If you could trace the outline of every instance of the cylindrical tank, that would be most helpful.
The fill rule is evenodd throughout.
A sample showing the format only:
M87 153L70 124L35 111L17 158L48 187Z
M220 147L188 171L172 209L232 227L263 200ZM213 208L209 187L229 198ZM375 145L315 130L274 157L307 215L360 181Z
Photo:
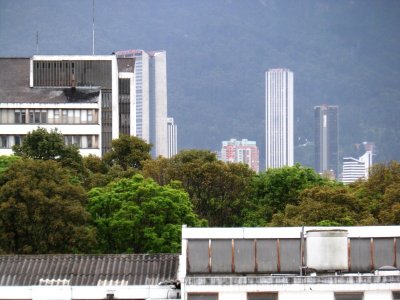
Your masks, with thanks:
M337 229L332 230L310 230L306 232L306 264L308 268L318 271L331 271L348 270L348 254L347 237L348 233L347 230Z

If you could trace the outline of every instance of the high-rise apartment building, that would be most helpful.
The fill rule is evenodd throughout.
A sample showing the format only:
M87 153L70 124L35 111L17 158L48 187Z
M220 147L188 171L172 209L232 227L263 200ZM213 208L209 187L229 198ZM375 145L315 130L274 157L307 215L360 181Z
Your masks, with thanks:
M167 157L168 153L167 122L167 80L166 55L166 51L155 51L147 52L143 50L126 50L116 52L117 57L122 58L135 58L136 97L136 130L137 136L142 138L153 145L152 153L154 157L162 156Z
M338 174L338 106L324 105L316 106L314 108L315 132L315 171L321 174L329 174L333 177L337 178Z
M171 117L167 119L168 142L168 158L170 158L178 153L177 146L177 126L174 122L174 118L171 118Z
M270 69L266 74L266 168L277 168L285 166L292 166L294 162L293 127L293 72L287 69Z
M360 179L368 179L370 167L372 166L372 151L366 151L365 154L357 159L350 157L343 157L343 171L341 181L344 183L351 183L356 181Z
M233 139L228 140L230 141L223 141L221 150L219 154L219 159L225 162L244 163L248 165L251 169L258 173L259 171L259 151L255 141L250 141L246 139L239 140Z

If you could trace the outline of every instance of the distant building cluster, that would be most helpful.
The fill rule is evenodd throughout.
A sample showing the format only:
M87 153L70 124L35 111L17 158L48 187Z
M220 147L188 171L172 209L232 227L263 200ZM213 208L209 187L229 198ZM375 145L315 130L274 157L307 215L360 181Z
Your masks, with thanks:
M20 144L25 135L40 126L48 130L57 128L64 136L65 143L75 145L79 148L82 155L92 154L101 156L110 149L112 140L124 134L140 137L153 145L153 156L169 157L177 153L177 143L176 124L174 124L174 134L168 135L167 99L166 51L147 52L140 50L116 51L111 55L36 55L30 58L0 58L0 150L0 154L11 154L13 145ZM175 145L169 150L169 144Z
M271 69L266 72L266 113L265 117L266 125L266 169L293 165L294 159L293 126L293 101L293 73L288 69L282 68L280 69ZM342 158L343 171L339 172L339 133L338 106L334 105L323 104L314 107L314 139L315 143L314 158L314 167L315 171L329 178L335 179L339 179L345 183L350 183L360 179L364 179L368 178L369 169L372 165L373 143L363 142L366 153L358 159L347 157Z
M225 162L238 163L242 163L246 164L253 170L258 173L259 171L259 151L255 141L250 141L246 139L239 140L233 139L228 140L230 141L223 141L221 151L218 153L219 159Z

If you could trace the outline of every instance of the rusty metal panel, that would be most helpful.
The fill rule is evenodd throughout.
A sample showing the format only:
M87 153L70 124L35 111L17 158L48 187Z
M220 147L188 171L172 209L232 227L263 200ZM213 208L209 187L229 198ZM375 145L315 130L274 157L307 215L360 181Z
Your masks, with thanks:
M242 240L234 240L234 265L236 273L253 273L255 270L255 255L254 240L240 239Z
M248 293L247 296L247 300L277 300L278 298L278 293Z
M301 243L300 239L280 239L280 248L279 246L280 252L279 254L280 258L280 272L299 272L301 267L300 252L300 243Z
M399 268L400 266L400 238L396 238L396 253L395 251L396 255L396 267Z
M371 271L371 242L369 238L350 238L350 259L351 263L350 272L364 272Z
M190 293L187 295L188 300L217 300L218 298L218 294L212 293Z
M260 273L275 273L278 271L277 267L278 263L277 250L277 246L276 239L258 239L256 242L256 257L257 271Z
M188 240L187 257L188 261L187 262L187 273L209 273L209 239L206 240Z
M212 273L232 273L232 239L227 239L225 240L211 240L211 269Z
M374 241L374 258L375 268L378 269L383 266L393 266L394 262L394 242L393 238L375 238Z

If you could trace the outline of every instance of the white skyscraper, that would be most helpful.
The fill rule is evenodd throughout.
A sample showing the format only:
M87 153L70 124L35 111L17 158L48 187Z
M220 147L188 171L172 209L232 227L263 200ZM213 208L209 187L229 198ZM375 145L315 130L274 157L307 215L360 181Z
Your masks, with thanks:
M126 50L116 52L118 57L135 57L136 100L136 132L137 136L142 138L153 145L152 153L154 157L163 156L168 157L167 120L167 82L166 59L166 51L155 51L147 52L143 50Z
M168 118L167 121L168 141L168 158L170 158L175 155L176 155L178 151L177 148L177 126L174 122L174 118Z
M293 73L288 69L270 69L266 74L266 168L277 168L285 166L292 166L294 162L293 127Z

